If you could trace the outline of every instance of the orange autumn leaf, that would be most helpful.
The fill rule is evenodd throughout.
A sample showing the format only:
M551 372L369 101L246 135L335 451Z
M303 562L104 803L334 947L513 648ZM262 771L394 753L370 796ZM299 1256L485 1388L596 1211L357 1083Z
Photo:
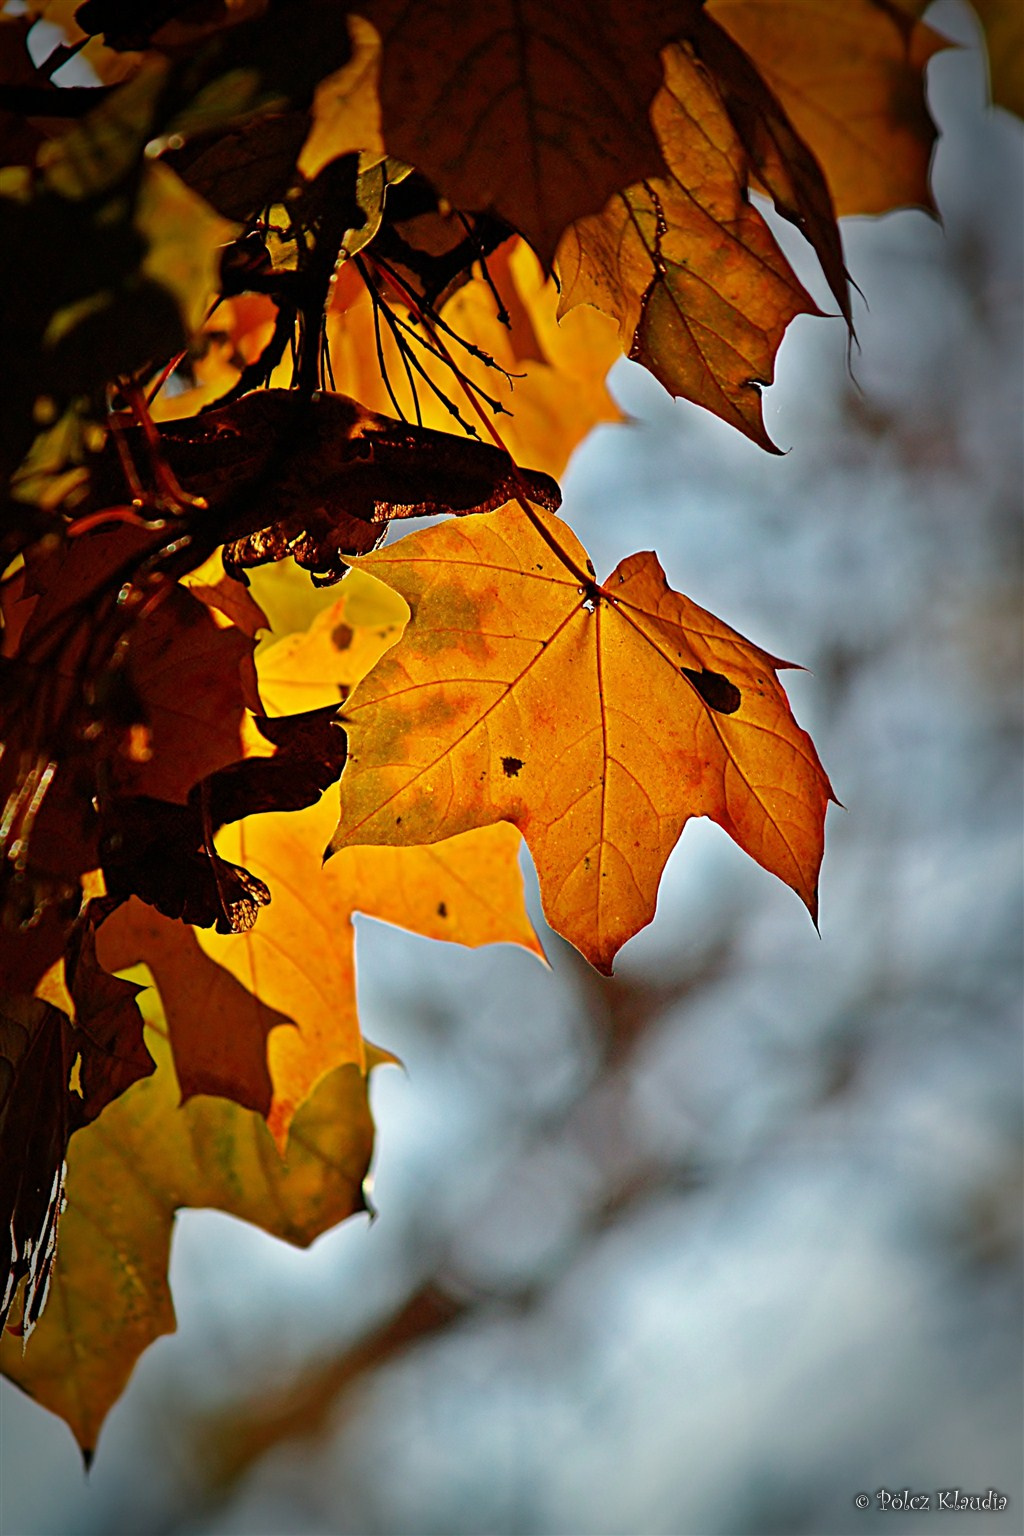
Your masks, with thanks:
M937 133L925 98L924 71L931 56L949 45L943 37L894 0L709 0L707 12L745 50L824 169L837 215L876 214L907 205L935 208L927 175Z
M193 783L239 757L244 710L256 704L252 660L255 628L240 629L232 620L244 611L237 603L233 615L223 614L216 597L196 595L174 584L145 609L121 640L121 661L136 700L129 723L146 727L112 751L112 780L120 792L183 801ZM15 665L42 690L44 678L51 688L73 697L81 693L79 673L100 619L117 620L115 596L124 565L152 548L153 534L136 528L97 530L73 542L53 564L42 564L36 578L42 595L18 605L19 645ZM59 649L51 642L54 634L67 636Z
M775 448L764 429L760 387L773 381L775 356L788 324L798 313L818 313L747 193L747 171L743 149L712 77L687 47L665 49L665 83L651 113L672 174L638 184L613 197L602 214L579 221L567 231L558 249L557 266L563 284L561 313L587 302L616 317L624 350L647 367L669 391L707 408L769 450Z
M706 815L719 822L749 855L794 888L815 915L825 813L832 792L809 737L796 725L775 672L781 664L668 586L654 555L628 556L600 588L590 579L587 555L567 526L551 514L509 509L416 533L361 563L406 597L413 614L404 636L354 693L342 713L350 743L332 852L360 844L426 843L505 819L520 828L534 857L547 920L605 973L621 945L653 918L661 872L689 816Z
M229 971L209 960L200 946L195 929L180 921L168 918L134 896L111 915L98 931L97 948L102 965L110 972L125 971L143 963L149 968L163 1008L183 1104L201 1094L230 1098L241 1107L267 1116L272 1108L273 1086L267 1061L267 1044L272 1030L279 1026L294 1027L289 1016L275 1011L245 987Z

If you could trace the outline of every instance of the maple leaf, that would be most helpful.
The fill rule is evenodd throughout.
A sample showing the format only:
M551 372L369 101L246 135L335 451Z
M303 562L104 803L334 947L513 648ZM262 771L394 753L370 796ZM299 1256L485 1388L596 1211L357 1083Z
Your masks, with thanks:
M383 137L390 154L418 166L456 207L493 212L526 236L542 262L548 267L562 231L574 218L599 210L611 192L663 169L660 152L649 121L649 105L662 80L657 54L662 45L685 31L699 7L690 0L601 0L600 4L503 3L469 9L453 0L410 6L399 0L372 0L362 11L383 37L380 86Z
M67 1207L61 1222L61 1242L51 1281L53 1300L23 1352L21 1340L7 1336L0 1344L0 1370L38 1401L65 1419L85 1452L92 1452L107 1411L123 1390L137 1358L155 1338L174 1330L175 1321L166 1274L175 1211L185 1206L220 1208L303 1248L347 1216L366 1210L362 1189L371 1156L373 1133L364 1072L352 1065L333 1071L296 1115L285 1159L280 1157L260 1116L219 1098L203 1098L178 1107L178 1086L151 993L145 994L154 1026L146 1035L158 1070L111 1105L100 1119L74 1136L68 1156ZM370 1051L370 1066L382 1057Z
M937 134L925 98L924 71L931 56L949 45L946 39L908 12L901 0L752 0L709 0L707 12L743 48L824 170L837 215L876 214L907 205L935 208L927 176Z
M593 581L585 552L566 525L546 513L510 510L466 522L437 526L367 559L362 566L403 594L413 613L404 636L349 699L342 713L350 744L349 763L341 782L341 819L330 847L428 842L503 819L518 825L534 855L547 921L605 973L621 945L653 918L660 873L689 816L710 815L760 864L794 887L814 916L829 784L808 736L795 724L775 671L781 664L669 587L653 554L631 555L599 588Z
M760 386L773 381L775 355L787 325L798 314L819 312L788 264L763 218L748 198L745 153L713 80L688 47L665 49L665 86L656 99L651 115L672 174L639 184L615 196L602 214L578 221L562 238L556 264L563 285L560 314L586 302L616 316L624 349L669 390L707 408L769 450L775 449L763 426Z

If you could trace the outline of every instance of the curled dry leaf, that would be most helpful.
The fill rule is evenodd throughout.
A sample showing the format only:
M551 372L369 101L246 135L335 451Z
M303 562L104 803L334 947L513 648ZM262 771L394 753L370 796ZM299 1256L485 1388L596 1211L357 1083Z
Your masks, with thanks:
M226 540L224 567L231 573L290 556L324 582L336 581L347 568L345 557L371 550L383 537L392 518L489 510L512 499L522 476L540 504L554 508L561 501L557 483L539 472L516 470L508 454L492 446L409 425L371 411L345 395L323 392L307 400L297 391L270 389L251 392L230 404L195 417L164 422L159 425L161 452L183 486L209 503L209 515L194 524L194 536L215 545ZM110 444L94 474L93 499L103 505L124 494L117 454ZM122 434L127 446L142 458L142 429L127 427Z
M3 1161L0 1183L0 1325L5 1325L20 1282L25 1281L22 1303L22 1328L30 1333L45 1307L56 1249L57 1230L64 1197L64 1160L71 1131L70 1075L75 1053L69 1020L60 1010L40 999L0 994L0 1151Z
M653 918L661 871L689 816L711 816L759 863L791 885L815 916L829 783L809 737L795 723L775 672L782 664L669 587L653 554L636 554L623 561L601 587L592 581L585 552L566 525L546 513L511 510L411 535L362 566L400 591L413 612L404 636L348 701L342 714L349 737L349 763L341 783L341 817L330 850L365 844L422 844L506 819L520 828L533 854L548 922L605 973L622 944Z

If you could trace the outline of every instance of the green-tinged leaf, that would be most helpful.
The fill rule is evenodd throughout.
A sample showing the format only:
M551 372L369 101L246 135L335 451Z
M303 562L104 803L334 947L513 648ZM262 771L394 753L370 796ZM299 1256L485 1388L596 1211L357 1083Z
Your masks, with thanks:
M124 1389L137 1358L152 1341L176 1327L166 1272L174 1214L181 1207L213 1207L244 1219L293 1244L303 1247L347 1216L367 1209L362 1190L374 1143L365 1076L354 1066L340 1068L327 1077L295 1117L286 1157L281 1159L261 1116L220 1099L199 1098L179 1108L178 1087L163 1029L154 1024L146 1038L159 1067L154 1076L137 1084L73 1139L68 1156L67 1199L47 1310L27 1344L7 1334L0 1345L0 1370L27 1393L66 1421L86 1454L92 1451L107 1413ZM154 993L145 996L152 1017Z

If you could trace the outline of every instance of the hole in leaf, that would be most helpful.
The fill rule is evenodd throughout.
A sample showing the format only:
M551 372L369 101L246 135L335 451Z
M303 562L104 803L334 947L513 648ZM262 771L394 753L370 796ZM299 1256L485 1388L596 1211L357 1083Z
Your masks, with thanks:
M738 687L722 674L705 669L699 671L684 667L680 669L691 682L706 704L717 712L725 714L731 714L737 711L741 702L741 693Z

